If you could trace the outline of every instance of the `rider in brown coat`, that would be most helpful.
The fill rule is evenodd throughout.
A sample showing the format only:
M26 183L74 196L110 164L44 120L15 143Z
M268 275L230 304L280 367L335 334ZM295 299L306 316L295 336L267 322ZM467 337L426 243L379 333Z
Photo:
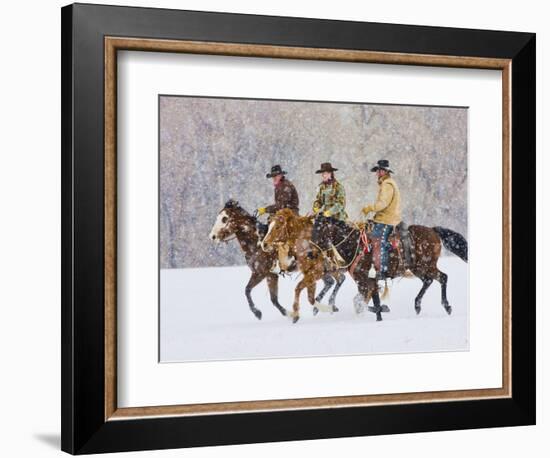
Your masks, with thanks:
M258 215L262 215L266 213L272 215L284 208L290 208L297 216L299 212L299 199L297 191L292 182L285 177L287 172L282 170L281 165L276 165L271 168L271 172L266 174L266 178L272 178L274 187L274 195L275 203L266 207L260 207L258 210ZM279 267L281 271L285 271L289 269L291 262L289 258L289 248L288 244L279 245L278 253Z
M282 170L281 165L276 165L271 168L271 172L266 175L266 178L272 178L274 187L274 197L275 203L266 207L262 207L258 209L258 214L261 215L267 213L271 215L283 208L289 208L297 214L299 213L299 198L295 187L292 182L285 177L287 172Z

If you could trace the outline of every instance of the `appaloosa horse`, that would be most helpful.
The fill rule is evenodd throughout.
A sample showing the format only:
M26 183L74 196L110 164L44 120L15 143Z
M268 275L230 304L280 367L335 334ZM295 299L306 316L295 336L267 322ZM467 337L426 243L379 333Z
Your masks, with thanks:
M429 227L418 225L411 225L408 229L412 246L412 263L407 269L422 281L422 287L415 299L415 310L418 315L421 310L421 304L423 296L434 279L441 283L441 303L448 314L453 313L448 301L446 291L448 276L437 268L437 263L441 253L441 245L466 262L468 255L468 243L462 235L449 229L438 227ZM369 271L373 263L373 252L367 248L370 243L364 244L365 237L361 237L361 229L330 218L325 218L321 216L314 236L321 250L327 251L335 247L340 255L349 266L348 270L356 282L359 290L367 304L372 296L374 307L368 309L376 313L378 322L382 319L380 312L387 311L379 302L377 284L369 275ZM393 278L402 276L406 274L403 258L397 250L393 249L389 254L388 277Z
M310 243L313 225L311 217L297 215L292 211L286 208L278 211L271 220L267 234L262 242L262 249L271 248L279 244L288 243L291 251L296 258L298 268L304 276L295 288L295 294L291 316L294 323L299 320L299 298L303 289L307 287L308 299L315 315L319 310L328 311L339 311L334 302L336 295L345 278L344 271L333 264L327 264L318 247ZM327 277L336 280L336 285L329 301L329 310L319 302L331 285L327 281ZM319 295L315 298L316 281L322 278L325 280L325 286Z
M245 293L250 309L257 318L261 320L262 314L256 307L251 296L252 289L266 278L268 285L271 301L283 316L287 316L287 310L281 306L278 300L278 275L271 271L277 259L277 251L264 251L260 246L260 237L257 230L257 219L241 207L236 201L231 199L225 205L218 215L209 236L211 240L218 242L227 242L236 238L244 254L246 262L252 273L245 289ZM335 281L330 277L326 277L325 282L326 291L330 288Z

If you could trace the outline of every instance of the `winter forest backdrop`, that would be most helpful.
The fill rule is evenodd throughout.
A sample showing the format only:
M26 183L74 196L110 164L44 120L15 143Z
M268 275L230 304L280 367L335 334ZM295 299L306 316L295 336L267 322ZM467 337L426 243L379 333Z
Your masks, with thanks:
M361 208L375 200L377 192L376 176L369 171L378 159L388 159L401 192L403 220L409 224L442 225L467 235L467 108L381 105L160 96L160 268L176 268L241 265L246 263L237 243L215 244L209 240L208 235L218 213L229 198L237 199L242 207L252 213L256 208L273 203L273 185L265 176L272 166L280 163L299 192L301 215L310 212L321 176L314 173L322 162L330 162L337 168L336 177L345 186L349 218L357 221L361 219Z

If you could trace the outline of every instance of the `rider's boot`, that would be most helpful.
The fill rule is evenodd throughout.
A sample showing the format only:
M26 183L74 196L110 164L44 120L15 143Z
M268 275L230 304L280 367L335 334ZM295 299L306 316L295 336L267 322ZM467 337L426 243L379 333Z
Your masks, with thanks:
M380 252L380 267L377 271L376 279L378 283L378 287L381 288L386 287L388 280L392 281L388 275L388 254ZM380 247L381 252L382 247Z
M378 276L381 271L381 239L378 237L372 237L372 255L373 265L376 272L376 276L379 277Z

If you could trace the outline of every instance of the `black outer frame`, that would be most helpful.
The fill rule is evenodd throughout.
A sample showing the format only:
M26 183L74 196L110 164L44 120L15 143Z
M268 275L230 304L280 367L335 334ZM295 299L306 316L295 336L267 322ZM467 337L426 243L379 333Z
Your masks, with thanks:
M74 454L356 436L535 424L536 415L535 278L535 255L520 251L524 240L535 241L535 167L524 168L526 157L529 163L535 164L535 34L525 33L340 21L81 4L62 7L62 378L62 450ZM113 36L259 44L512 59L512 171L512 191L512 397L508 399L443 402L323 409L104 421L104 123L104 36Z

